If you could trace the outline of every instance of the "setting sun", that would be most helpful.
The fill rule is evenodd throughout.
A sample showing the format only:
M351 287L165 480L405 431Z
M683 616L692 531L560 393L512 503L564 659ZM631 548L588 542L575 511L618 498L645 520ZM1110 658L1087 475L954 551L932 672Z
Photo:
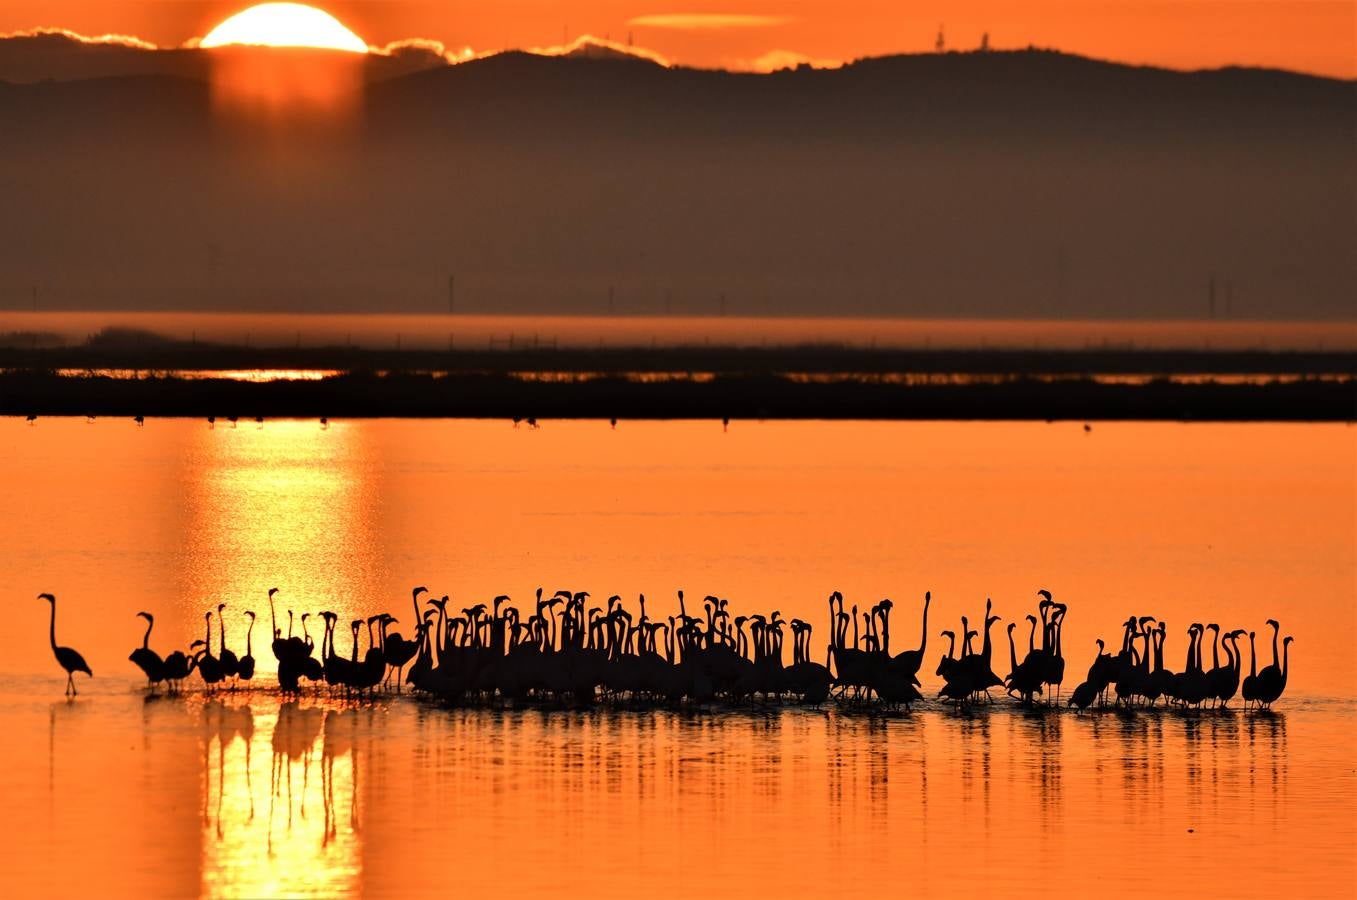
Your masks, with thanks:
M366 43L327 12L314 7L296 3L278 2L257 5L230 17L219 24L201 42L200 47L211 48L232 45L321 48L366 54L368 49Z

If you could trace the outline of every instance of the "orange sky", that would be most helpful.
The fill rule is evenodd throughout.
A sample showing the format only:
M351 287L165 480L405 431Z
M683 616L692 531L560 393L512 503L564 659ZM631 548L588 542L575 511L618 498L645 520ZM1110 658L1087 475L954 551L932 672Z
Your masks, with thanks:
M683 65L762 68L802 58L826 61L931 49L939 25L944 25L949 48L974 48L985 31L996 48L1038 45L1109 59L1186 68L1239 64L1279 67L1351 78L1357 77L1357 5L1349 0L966 0L962 2L877 0L531 0L329 0L321 4L373 46L411 37L433 38L457 48L468 46L477 51L556 44L583 33L633 40ZM85 34L126 33L168 46L205 33L221 19L250 5L249 0L6 0L0 7L0 32L59 26Z

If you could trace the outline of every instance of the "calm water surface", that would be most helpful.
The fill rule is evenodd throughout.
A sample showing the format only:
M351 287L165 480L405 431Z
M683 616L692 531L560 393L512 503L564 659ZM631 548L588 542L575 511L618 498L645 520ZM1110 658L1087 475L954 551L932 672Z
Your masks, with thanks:
M211 429L198 421L0 420L0 577L9 629L0 668L0 788L9 803L0 849L4 894L313 895L445 893L659 895L937 893L1155 895L1352 896L1357 877L1356 678L1357 430L1349 426L1116 424L914 423L626 423L548 422L535 432L496 422L281 422ZM158 614L152 645L164 651L201 635L204 607L226 601L229 645L242 651L245 608L267 615L266 588L280 586L280 613L335 609L345 617L386 608L409 621L409 586L420 582L466 606L503 592L527 603L538 585L646 597L667 613L676 589L727 596L733 610L807 618L822 653L829 590L865 605L894 598L893 643L916 645L921 593L933 590L927 672L945 647L936 635L992 598L1005 622L1030 612L1037 587L1071 603L1063 644L1075 679L1133 611L1169 622L1168 664L1181 668L1191 621L1259 629L1274 615L1294 637L1289 691L1274 714L1025 715L1003 705L968 716L926 707L906 716L872 717L827 710L742 713L453 711L394 696L365 706L309 695L293 703L272 692L143 700L126 654L141 641L139 608ZM81 649L97 675L68 703L47 647L45 589L58 595L58 641Z

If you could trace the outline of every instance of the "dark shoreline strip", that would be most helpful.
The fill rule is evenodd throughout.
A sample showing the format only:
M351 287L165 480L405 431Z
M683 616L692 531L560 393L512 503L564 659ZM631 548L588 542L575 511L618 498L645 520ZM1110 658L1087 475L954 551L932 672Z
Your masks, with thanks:
M1148 382L1144 384L1098 383L1088 379L1049 381L1022 378L998 383L908 385L868 380L807 382L777 375L721 375L709 381L674 380L642 382L616 377L556 382L518 379L499 375L348 374L317 381L244 382L222 379L118 378L19 371L0 375L0 415L75 415L185 417L227 416L279 418L331 417L524 418L718 419L1035 420L1140 420L1350 422L1357 420L1357 380L1307 380L1250 384Z

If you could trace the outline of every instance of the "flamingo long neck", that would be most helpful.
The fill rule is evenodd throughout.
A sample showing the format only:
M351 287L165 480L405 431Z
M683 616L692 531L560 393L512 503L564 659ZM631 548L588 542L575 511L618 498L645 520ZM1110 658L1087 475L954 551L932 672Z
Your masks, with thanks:
M149 649L149 637L151 633L153 625L153 619L148 617L148 623L143 640L143 649Z
M204 653L206 655L210 655L210 625L211 615L209 612L206 617Z
M1279 628L1274 625L1274 633L1272 641L1272 651L1273 661L1272 665L1275 667L1279 664L1278 645Z
M58 648L55 639L55 605L56 601L54 597L51 601L49 637L51 647L54 651Z
M1288 677L1289 661L1289 642L1283 643L1283 650L1282 673L1281 677L1282 685L1285 686Z
M1016 658L1016 649L1013 637L1013 628L1010 626L1007 633L1010 646L1010 671L1015 671L1018 667L1018 662Z
M1035 619L1031 621L1031 628L1029 634L1029 653L1035 652L1035 637L1036 623Z
M221 615L219 610L219 624L220 646L223 651L225 651L226 647L224 624L224 616Z
M1254 636L1251 632L1250 637L1251 663L1250 677L1256 677L1256 645Z
M1213 668L1219 668L1219 630L1213 630Z
M254 620L252 617L247 632L247 656L252 656L252 632L254 625Z
M923 608L921 641L918 651L921 659L926 649L928 628L927 627L928 611L930 603L930 599L926 597L925 603Z

